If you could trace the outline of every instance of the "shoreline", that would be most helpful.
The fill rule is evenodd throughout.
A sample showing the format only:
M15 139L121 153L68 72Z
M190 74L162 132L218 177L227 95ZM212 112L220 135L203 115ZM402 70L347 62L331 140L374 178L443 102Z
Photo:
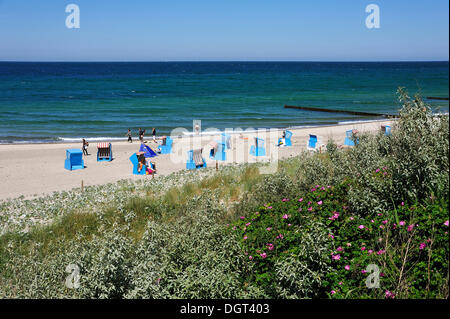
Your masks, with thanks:
M31 199L58 192L80 188L81 184L85 186L101 185L126 179L135 180L143 178L153 178L148 175L133 175L129 157L139 149L140 143L136 138L132 143L127 142L125 137L124 141L112 141L113 160L109 162L97 162L96 157L97 145L93 142L88 148L89 156L83 156L85 164L85 169L70 171L64 169L65 150L69 148L81 149L81 143L68 142L56 143L0 144L0 178L5 186L0 189L0 202L24 196L24 199ZM232 132L231 139L232 149L227 150L227 162L218 162L219 166L248 162L267 162L272 160L275 153L275 160L287 158L298 155L305 151L310 134L316 134L319 139L319 145L326 144L329 139L333 139L337 144L344 144L345 132L350 129L356 129L361 132L379 132L382 124L392 125L396 120L373 120L361 122L352 122L347 124L294 128L288 128L293 134L291 147L279 147L275 146L284 128L275 129L265 138L268 155L264 157L255 157L249 155L250 146L254 144L252 137L258 136L257 131ZM156 164L157 170L156 178L186 169L187 150L202 147L204 157L208 167L215 167L216 161L209 158L209 143L215 139L221 132L215 134L187 136L174 140L173 153L156 156L150 159ZM157 146L150 135L147 144L155 150Z
M200 135L195 135L194 132L189 131L189 134L175 136L171 136L172 139L187 138L198 136L210 136L219 135L225 132L230 135L244 133L249 133L249 134L257 132L258 130L263 131L282 131L286 130L309 129L327 127L332 127L342 125L348 125L362 123L381 122L394 121L396 120L383 118L384 119L373 119L349 121L339 121L335 123L329 124L303 125L298 125L283 127L261 128L254 128L242 129L239 131L225 131L226 129L220 131L207 133L203 131ZM6 145L50 145L57 144L59 145L80 143L83 138L90 143L105 142L127 142L127 137L120 137L114 136L112 137L94 137L90 138L88 137L70 138L58 138L64 140L46 141L39 141L33 142L26 140L7 143L0 142L0 147ZM170 136L169 134L167 135L157 135L156 139L160 141L162 136ZM138 136L133 136L133 142L139 142ZM153 136L150 135L146 137L151 140Z

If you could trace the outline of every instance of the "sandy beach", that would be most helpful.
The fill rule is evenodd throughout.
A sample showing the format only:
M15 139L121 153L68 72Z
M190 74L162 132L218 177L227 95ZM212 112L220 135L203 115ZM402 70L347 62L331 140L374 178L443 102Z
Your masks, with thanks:
M0 145L0 200L22 196L30 198L58 191L66 191L83 186L103 184L125 179L157 178L162 175L166 175L176 171L185 169L187 156L185 151L199 145L203 146L203 155L209 167L215 167L216 161L209 158L209 143L214 140L218 140L218 136L209 135L189 138L175 138L173 145L173 154L159 155L151 159L156 165L158 173L153 177L149 175L133 175L129 157L139 150L140 143L135 137L132 144L125 141L112 141L113 161L109 162L96 162L97 142L91 142L88 149L90 156L84 156L85 169L71 171L64 169L65 150L72 148L81 148L81 143L27 144L20 144ZM247 161L272 161L293 156L299 154L306 149L309 134L314 134L318 136L320 144L325 144L331 138L338 144L344 144L346 130L356 129L360 132L374 132L379 131L382 124L392 124L392 121L371 121L369 122L358 122L342 125L289 129L293 132L292 147L275 147L278 137L281 137L282 129L264 139L269 153L266 157L257 158L247 155L256 133L231 134L231 149L227 151L227 162L218 162L218 166ZM157 144L149 138L147 144L156 150Z

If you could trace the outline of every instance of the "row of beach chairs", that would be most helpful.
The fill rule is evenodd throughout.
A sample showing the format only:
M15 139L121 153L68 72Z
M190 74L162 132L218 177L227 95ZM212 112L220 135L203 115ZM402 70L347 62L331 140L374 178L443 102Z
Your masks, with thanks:
M214 160L219 161L226 161L226 150L231 148L231 136L223 132L220 139L209 143L210 150L209 157ZM65 168L69 170L84 169L84 164L83 155L81 149L68 149L66 152ZM187 156L186 169L190 170L207 167L206 160L202 156L203 149L188 150ZM111 143L97 143L97 161L112 161L112 147ZM255 142L250 149L250 155L255 156L266 156L265 140L255 136ZM169 137L162 137L162 144L158 146L157 152L161 154L170 154L172 151L173 140ZM347 130L344 145L349 146L355 146L359 141L356 130ZM317 135L310 134L307 146L307 150L317 150L324 146L320 141ZM286 130L283 135L278 141L278 146L292 146L292 131ZM146 158L157 156L157 153L148 146L142 143L138 153ZM139 159L136 152L129 158L133 166L133 174L145 174L145 168L138 172ZM391 135L391 127L387 125L382 125L381 128L385 135Z

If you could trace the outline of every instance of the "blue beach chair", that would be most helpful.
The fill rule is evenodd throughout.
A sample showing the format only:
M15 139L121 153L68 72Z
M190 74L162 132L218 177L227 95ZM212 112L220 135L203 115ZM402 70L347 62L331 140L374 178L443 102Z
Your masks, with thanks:
M186 169L190 170L193 169L206 168L207 166L205 159L202 156L202 149L199 149L195 150L191 150L187 152L188 156L188 159L186 165Z
M388 125L381 125L381 129L384 133L387 136L391 135L391 127Z
M68 170L84 169L84 165L83 154L81 150L79 149L67 149L66 152L66 157L64 167Z
M112 161L112 147L111 143L106 143L102 142L104 143L98 143L97 146L97 161Z
M226 147L227 149L226 143L224 139L220 140L222 141L216 141L217 145L217 147L215 150L214 148L210 150L210 158L214 160L225 161L226 161Z
M285 141L284 146L292 146L292 143L291 138L293 134L291 131L286 130L284 133L284 137ZM279 146L282 142L282 138L279 138L278 140L278 144Z
M265 144L264 139L259 138L255 137L255 145L252 145L250 149L250 155L257 156L265 156L266 154Z
M133 153L130 157L129 159L131 162L133 166L133 174L138 175L145 175L146 173L146 165L143 165L143 166L140 172L138 171L139 165L139 161L136 153Z
M347 130L346 132L346 136L345 140L344 145L351 146L355 146L355 143L353 139L353 130ZM357 145L359 141L359 140L357 137L356 142Z
M162 154L169 154L172 152L172 148L173 140L169 137L165 138L163 138L163 144L158 146L158 151ZM165 143L164 141L165 139Z
M308 148L310 148L315 149L317 144L318 140L317 136L315 135L310 134L309 137L308 144Z

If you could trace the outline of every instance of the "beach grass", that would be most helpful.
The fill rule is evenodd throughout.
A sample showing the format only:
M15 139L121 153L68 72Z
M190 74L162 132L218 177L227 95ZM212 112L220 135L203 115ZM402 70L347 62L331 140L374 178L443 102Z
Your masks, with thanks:
M339 149L330 141L323 153L305 153L279 161L278 170L273 174L260 174L263 163L223 166L217 171L213 168L192 172L180 172L159 178L133 182L125 181L52 195L43 199L10 202L2 205L3 211L18 220L2 231L0 238L0 296L18 298L353 298L448 298L448 209L449 171L448 115L436 119L419 97L409 98L404 90L399 92L405 107L390 137L380 133L362 135L358 146L348 149ZM363 272L368 262L381 266L383 274L381 290L367 289ZM79 289L68 289L64 284L66 265L75 263L80 266L81 284ZM45 223L35 222L39 215Z

